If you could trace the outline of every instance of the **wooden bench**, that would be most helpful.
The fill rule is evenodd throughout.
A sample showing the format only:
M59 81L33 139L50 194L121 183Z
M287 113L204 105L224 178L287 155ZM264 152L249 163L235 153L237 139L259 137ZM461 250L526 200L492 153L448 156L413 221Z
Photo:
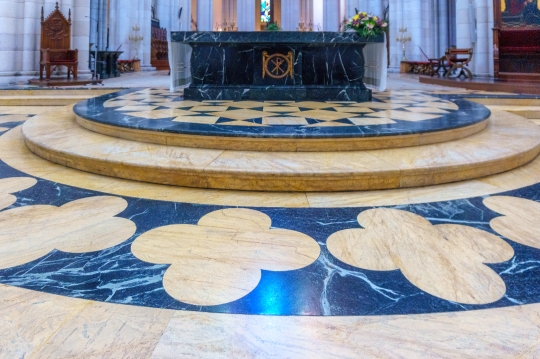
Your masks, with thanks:
M464 76L472 79L473 75L471 71L467 67L472 59L473 53L473 48L466 49L462 49L452 48L446 51L445 57L450 67L444 76L448 77L456 70L460 70L456 77Z
M499 44L498 53L496 57L499 61L497 74L501 79L515 80L519 81L521 76L525 79L532 79L535 75L540 80L540 30L501 30L498 35Z
M77 70L78 66L78 50L74 50L70 49L71 35L71 10L67 20L59 9L58 2L56 2L56 8L45 20L43 6L41 13L41 33L40 66L40 79L43 79L43 72L45 69L46 75L46 79L50 80L53 68L60 66L67 66L67 77L70 78L71 73L76 80L78 76Z

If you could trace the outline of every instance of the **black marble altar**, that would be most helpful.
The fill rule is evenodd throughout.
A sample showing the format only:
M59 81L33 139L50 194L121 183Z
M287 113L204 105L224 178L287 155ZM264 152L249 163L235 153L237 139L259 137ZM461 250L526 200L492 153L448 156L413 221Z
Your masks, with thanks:
M172 32L172 42L188 44L192 47L191 64L192 83L185 91L185 98L192 100L280 100L301 101L305 100L326 101L371 101L371 91L365 87L363 80L365 70L363 50L367 42L384 42L383 36L364 38L353 32Z

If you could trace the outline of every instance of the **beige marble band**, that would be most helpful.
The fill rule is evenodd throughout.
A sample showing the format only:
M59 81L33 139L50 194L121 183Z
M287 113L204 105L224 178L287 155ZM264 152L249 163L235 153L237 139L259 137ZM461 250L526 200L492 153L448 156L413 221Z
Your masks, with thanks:
M540 345L538 341L540 322L540 305L536 304L514 307L465 312L399 316L350 317L283 317L221 314L177 311L103 303L57 296L4 285L0 285L0 351L1 357L56 358L78 357L91 358L345 358L498 358L537 358L540 354Z
M76 122L70 107L56 112L37 116L27 121L23 126L23 135L28 148L34 153L52 162L84 171L120 178L146 182L187 187L258 191L310 192L376 190L427 186L473 179L514 169L533 160L540 151L540 127L520 117L502 112L494 112L485 131L464 139L441 144L403 148L366 151L297 153L291 152L270 153L243 151L226 151L154 145L109 137L83 129Z
M371 150L391 148L398 148L440 143L461 139L475 134L485 129L488 124L488 120L469 126L450 130L398 136L388 136L357 138L324 138L320 139L268 138L233 137L190 135L132 129L108 125L87 120L77 115L76 122L82 127L88 130L109 136L135 141L164 145L194 148L243 151L280 152L323 152Z

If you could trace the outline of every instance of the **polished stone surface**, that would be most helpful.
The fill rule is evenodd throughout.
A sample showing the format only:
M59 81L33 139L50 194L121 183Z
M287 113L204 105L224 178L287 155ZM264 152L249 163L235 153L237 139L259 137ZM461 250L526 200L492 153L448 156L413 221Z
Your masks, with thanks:
M373 38L364 38L353 32L289 32L285 31L267 32L171 32L172 42L191 45L191 68L192 82L185 92L186 100L282 100L303 101L307 100L322 101L371 101L371 91L365 87L363 80L365 71L364 48L366 43L384 42L382 34Z
M0 357L231 358L337 358L535 358L539 356L540 298L540 248L536 220L540 211L540 160L506 173L462 183L405 190L315 194L262 193L184 189L119 180L64 168L31 155L24 145L19 126L40 109L30 108L0 108L6 132L0 136L0 263L9 257L28 262L0 270ZM177 298L192 295L197 300L225 301L237 295L238 288L248 294L223 304L185 303ZM252 278L256 270L261 276L254 288ZM174 285L193 278L192 286ZM212 280L224 274L228 282ZM523 132L514 131L511 136L522 138ZM183 276L169 276L169 271L178 272ZM185 270L195 262L197 270ZM230 286L232 276L239 286ZM193 251L182 249L186 242ZM508 111L519 112L519 105Z
M334 191L351 191L418 187L473 179L514 169L533 160L540 151L540 131L536 125L520 117L503 112L493 113L486 130L462 139L436 144L412 147L338 152L269 152L224 150L173 146L120 139L93 132L79 126L70 106L53 114L37 116L23 124L22 131L26 145L35 154L54 163L88 172L145 182L198 188L258 191L317 192Z
M291 102L272 101L268 102L252 101L212 101L198 102L186 100L174 94L160 90L127 90L90 99L77 104L74 109L77 115L87 120L102 124L132 129L191 135L232 137L316 139L321 138L358 138L409 135L449 130L470 126L486 120L491 113L486 107L466 100L463 95L433 95L420 91L401 91L378 93L371 102L319 102L313 101Z
M486 302L472 304L465 301L448 300L421 290L402 271L368 269L346 263L342 255L327 247L327 241L341 231L358 228L358 216L371 208L323 208L319 209L269 208L251 207L241 231L261 237L251 228L262 219L276 231L287 230L294 235L310 237L320 245L321 256L313 263L305 262L298 269L284 271L262 270L260 280L254 289L240 299L217 305L194 305L173 299L169 294L163 278L172 262L145 257L144 262L137 258L139 250L131 244L144 234L150 241L145 245L160 249L160 237L151 235L152 231L164 231L171 225L187 226L194 229L209 215L231 207L200 205L179 202L157 201L122 196L128 207L116 217L116 207L110 213L116 218L131 222L137 227L136 232L130 239L111 248L96 249L88 253L54 250L38 259L25 264L0 271L0 279L2 283L58 294L109 302L153 307L229 313L316 315L369 315L431 313L512 306L522 303L534 303L540 300L540 295L534 281L538 268L533 264L540 261L540 251L534 247L510 241L515 256L509 261L506 254L490 266L505 282L505 290ZM23 208L30 213L35 212L44 205L68 209L65 220L72 222L73 230L99 234L102 239L118 239L116 235L102 231L111 227L100 225L109 217L95 218L96 225L89 227L84 223L73 222L70 218L79 218L76 203L84 198L94 198L98 206L96 210L102 211L104 204L98 198L105 193L92 191L38 179L37 184L25 190L16 192L17 201L3 212L4 217L17 220L16 213ZM489 222L501 215L486 208L483 197L474 197L470 199L398 206L393 209L413 214L420 221L456 226L455 239L459 244L469 236L478 237L477 233L494 233ZM506 196L537 199L538 185L507 193ZM25 177L25 173L3 164L1 171L3 178ZM233 242L229 259L244 254ZM450 278L459 275L462 267L452 266L444 269L450 271ZM57 238L63 229L58 225L51 227L51 238ZM33 245L22 245L17 249L21 259ZM419 279L444 286L439 277L433 279L420 275ZM195 260L201 256L191 251L183 255L184 260ZM422 256L426 274L437 275ZM213 286L222 286L223 281L213 283L207 282L206 290L213 292ZM456 255L441 248L437 255L443 257ZM219 230L219 219L214 219L206 224ZM27 237L34 241L45 240L44 234ZM239 279L246 278L243 269L233 272ZM213 260L203 268L214 274ZM6 232L4 236L8 242L14 238L15 233ZM242 268L241 260L236 259L230 262ZM63 240L74 240L78 244L77 237L71 236ZM24 218L32 223L31 217L25 214ZM52 217L45 211L44 220ZM473 259L477 258L476 252L470 252ZM10 222L4 222L8 228L14 225ZM465 246L459 250L467 252L469 247ZM240 222L235 219L233 226L239 226ZM400 224L389 218L395 227ZM158 238L153 246L152 238ZM216 257L215 264L222 262Z

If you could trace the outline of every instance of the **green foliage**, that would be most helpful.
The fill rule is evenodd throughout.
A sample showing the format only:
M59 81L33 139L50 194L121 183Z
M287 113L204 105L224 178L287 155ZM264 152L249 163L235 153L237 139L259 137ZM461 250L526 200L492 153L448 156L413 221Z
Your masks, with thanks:
M268 23L267 28L266 26L266 31L281 31L281 29L278 24L273 22L274 23Z

